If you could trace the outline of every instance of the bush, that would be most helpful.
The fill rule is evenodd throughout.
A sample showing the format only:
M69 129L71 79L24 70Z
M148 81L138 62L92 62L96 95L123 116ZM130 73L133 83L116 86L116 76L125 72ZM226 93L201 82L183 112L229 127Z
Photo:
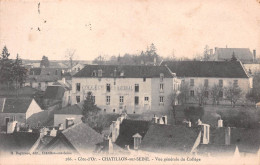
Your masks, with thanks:
M200 106L194 107L196 106L188 106L190 107L186 107L184 110L184 114L187 120L191 121L192 124L194 124L199 120L197 119L201 119L203 117L204 113L204 108Z

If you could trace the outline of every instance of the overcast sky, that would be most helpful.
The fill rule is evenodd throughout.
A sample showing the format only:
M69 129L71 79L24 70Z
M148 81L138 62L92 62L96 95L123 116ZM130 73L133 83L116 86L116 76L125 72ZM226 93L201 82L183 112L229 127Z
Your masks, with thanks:
M0 42L1 50L5 44L14 59L17 53L24 59L40 59L44 55L48 56L50 60L64 59L67 49L75 49L79 60L91 60L101 54L111 55L115 55L127 53L137 53L145 49L149 44L154 43L158 50L158 54L162 56L169 56L174 52L176 57L192 57L196 54L202 52L206 44L211 48L218 47L241 47L250 48L250 50L256 49L258 56L260 56L260 4L255 0L195 0L191 1L181 0L164 0L114 1L108 0L101 1L65 0L53 1L49 0L41 1L24 0L21 2L17 0L10 1L4 0L0 0ZM38 3L40 3L38 12Z

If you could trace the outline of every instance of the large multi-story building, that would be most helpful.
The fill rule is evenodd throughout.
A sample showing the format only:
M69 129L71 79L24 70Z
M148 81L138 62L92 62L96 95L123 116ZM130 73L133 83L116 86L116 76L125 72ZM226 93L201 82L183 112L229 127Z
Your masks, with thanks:
M242 98L245 98L245 96L252 88L252 79L245 69L243 65L240 61L175 61L171 62L163 62L162 65L168 67L172 72L176 73L176 76L182 80L182 83L187 83L189 87L190 92L190 101L195 99L197 92L200 88L204 88L204 93L205 97L210 98L211 90L215 84L219 89L219 97L221 98L222 102L225 101L226 96L225 95L224 89L231 86L237 86L241 88L243 96Z
M100 107L103 111L119 113L125 111L128 113L141 113L145 111L162 111L170 108L172 101L170 97L174 90L179 90L180 83L174 73L172 73L166 66L131 66L123 65L125 66L111 65L87 65L87 66L74 75L72 79L72 104L74 104L83 101L86 97L88 92L91 92L96 105Z

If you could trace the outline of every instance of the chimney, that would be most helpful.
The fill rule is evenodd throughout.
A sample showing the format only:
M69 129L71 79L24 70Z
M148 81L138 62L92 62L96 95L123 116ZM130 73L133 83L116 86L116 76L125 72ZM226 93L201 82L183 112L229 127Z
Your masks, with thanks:
M104 147L103 145L104 149L104 152L110 154L114 153L113 152L113 146L111 138L107 135L104 135Z
M163 117L159 118L159 124L164 124L163 118L161 118Z
M54 127L50 132L50 136L55 137L56 137L57 133L57 131Z
M191 123L192 122L188 121L187 126L190 127L191 127Z
M231 128L229 127L228 126L225 130L225 145L230 145L231 137Z
M154 117L152 119L152 123L157 123L158 119L158 118L155 114Z
M165 125L167 125L167 116L165 115L166 116L162 116L162 119Z
M218 121L218 127L223 127L223 120L220 118Z
M254 48L253 53L253 62L257 61L256 60L256 50Z
M209 135L210 129L210 125L206 124L203 124L201 125L202 129L202 137L201 135L202 140L202 144L208 144L209 142L209 140L210 136L209 138L210 133Z
M64 129L63 123L60 123L59 126L60 127L57 129L62 130Z
M198 125L202 125L202 122L199 118L198 121Z

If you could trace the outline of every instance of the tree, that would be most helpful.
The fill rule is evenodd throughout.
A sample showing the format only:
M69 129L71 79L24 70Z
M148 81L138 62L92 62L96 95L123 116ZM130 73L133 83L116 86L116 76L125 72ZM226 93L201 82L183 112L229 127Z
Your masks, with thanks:
M73 61L75 58L75 54L76 50L74 49L68 49L66 52L65 58L68 59L70 68L70 70L73 66Z
M220 93L222 90L222 88L215 84L214 85L210 90L210 92L212 99L212 104L215 105L217 104L218 106L221 96L220 98Z
M47 56L43 56L41 62L40 63L40 67L43 67L48 68L50 64L49 63L48 57Z
M106 61L105 62L105 57L100 55L98 57L93 60L93 64L104 65Z
M226 97L231 103L231 106L235 107L236 102L240 99L241 99L242 95L242 91L240 87L235 85L231 85L231 83L229 86L224 89Z
M260 80L260 72L259 72L255 74L253 80L253 87L251 91L250 91L246 94L246 98L250 101L254 103L260 102L260 82L259 84Z
M25 81L27 76L27 70L23 67L22 66L22 60L20 59L18 53L15 61L13 64L12 73L13 71L12 75L13 79L15 82L16 89L22 85Z
M188 83L183 81L181 84L180 88L180 92L178 96L178 100L182 103L180 104L185 104L187 101L189 97L189 94L190 88Z
M94 102L94 98L91 92L88 92L87 95L86 100L85 98L84 102L82 110L83 110L82 113L83 115L82 120L84 123L88 123L90 127L91 127L95 130L99 132L103 131L102 130L100 122L97 121L103 121L99 118L103 116L99 114L101 110L100 108L96 106Z
M199 86L195 91L196 91L196 96L195 98L197 99L200 106L206 104L206 102L208 99L208 95L209 95L208 91L208 87L203 86Z
M195 107L193 106L188 106L190 107L186 107L184 110L184 114L187 120L191 121L193 124L197 123L195 122L199 120L197 119L202 119L202 118L204 114L204 108L200 106Z
M175 91L171 94L170 94L169 98L170 96L169 100L171 101L170 106L171 104L172 115L173 113L174 122L176 125L176 103L178 100L178 96L179 92L177 91Z
M203 51L204 59L202 60L207 61L210 59L209 52L209 47L207 44L204 48L204 53Z
M6 46L4 46L4 47L1 54L0 61L0 82L8 85L8 89L9 87L12 82L12 67L13 63L11 59L9 59L10 54Z

